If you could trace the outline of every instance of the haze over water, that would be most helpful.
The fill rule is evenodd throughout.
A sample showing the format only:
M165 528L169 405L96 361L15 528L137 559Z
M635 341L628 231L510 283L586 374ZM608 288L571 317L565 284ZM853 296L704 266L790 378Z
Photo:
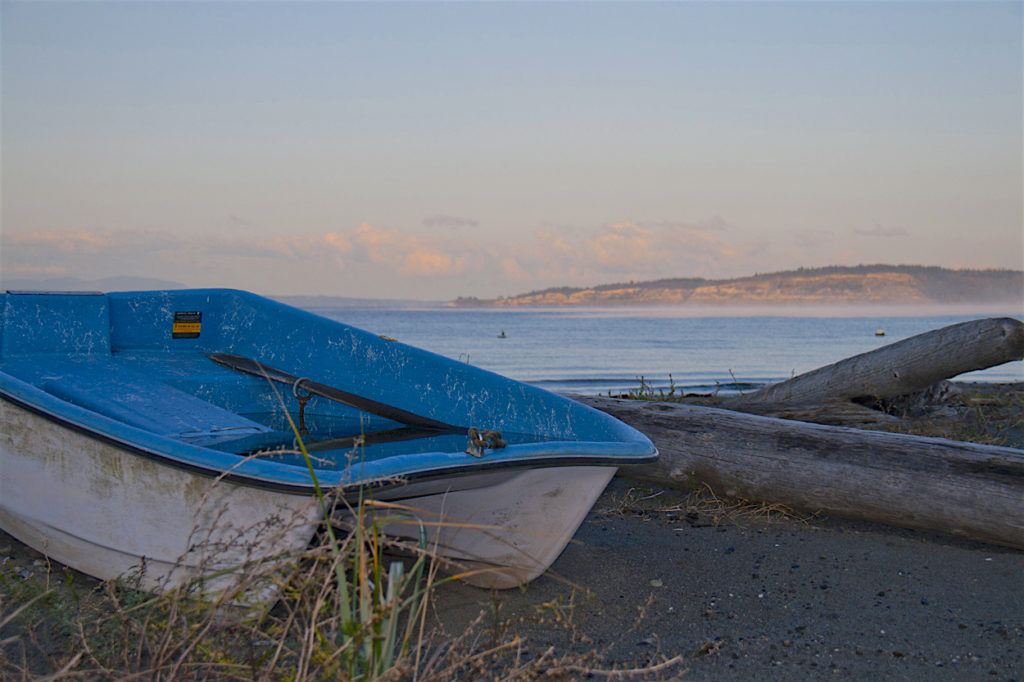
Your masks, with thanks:
M637 387L641 376L658 388L668 385L669 373L685 390L701 392L728 390L733 383L771 383L923 332L972 319L1002 315L1021 318L1021 312L1005 311L924 315L894 314L892 309L846 311L844 316L811 309L770 312L757 316L722 315L722 310L592 308L588 309L384 310L325 308L314 311L348 324L555 391L591 394L626 391ZM960 379L984 381L1024 381L1024 362L1018 362L964 375ZM874 335L879 327L885 331L884 338Z

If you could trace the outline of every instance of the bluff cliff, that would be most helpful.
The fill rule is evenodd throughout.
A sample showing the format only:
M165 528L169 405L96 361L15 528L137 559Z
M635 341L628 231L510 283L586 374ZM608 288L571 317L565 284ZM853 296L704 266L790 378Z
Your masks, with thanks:
M957 270L938 267L893 265L862 265L850 267L840 266L809 268L729 279L678 278L601 285L592 287L557 287L497 299L459 298L450 304L456 307L579 306L637 305L693 305L880 304L896 305L911 304L1002 303L1024 305L1024 271L1008 270Z

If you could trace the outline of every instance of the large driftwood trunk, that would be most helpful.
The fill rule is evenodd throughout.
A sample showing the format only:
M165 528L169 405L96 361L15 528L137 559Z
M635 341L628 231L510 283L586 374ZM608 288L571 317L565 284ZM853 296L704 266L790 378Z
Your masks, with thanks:
M1024 322L1011 318L992 318L967 322L924 333L867 353L860 354L750 393L724 399L723 406L744 410L755 405L821 405L826 403L857 398L887 398L923 390L942 380L967 372L991 367L1024 358Z
M578 400L608 413L641 430L651 438L662 454L658 462L620 470L622 476L687 488L707 482L715 491L742 498L782 503L797 508L906 527L933 530L1024 549L1024 450L791 421L691 405L573 396Z

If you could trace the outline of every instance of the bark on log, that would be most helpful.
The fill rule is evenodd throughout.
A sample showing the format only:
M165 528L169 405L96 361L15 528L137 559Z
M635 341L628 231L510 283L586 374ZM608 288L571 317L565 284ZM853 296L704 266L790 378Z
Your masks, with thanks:
M814 405L794 405L788 404L778 405L771 403L754 403L738 405L736 409L750 414L831 425L842 426L864 427L898 423L901 419L888 413L845 400L837 400Z
M814 405L842 399L893 397L925 389L940 381L963 373L987 368L1024 358L1024 322L1011 318L991 318L961 323L921 334L875 350L854 356L750 393L724 399L723 406L739 409L755 404L794 405Z
M622 476L688 489L705 482L717 492L745 499L782 503L796 508L893 525L941 532L1024 549L1024 450L783 420L706 407L574 395L575 399L615 416L647 434L660 450L659 462L619 470Z

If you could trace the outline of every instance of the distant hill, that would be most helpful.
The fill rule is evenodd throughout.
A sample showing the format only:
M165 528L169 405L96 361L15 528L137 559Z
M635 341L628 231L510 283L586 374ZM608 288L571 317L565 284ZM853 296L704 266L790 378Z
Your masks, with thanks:
M187 288L185 284L174 281L153 278L126 276L112 276L93 280L86 280L74 277L66 277L39 279L31 278L21 278L3 279L0 284L4 290L49 291L134 291Z
M498 299L458 298L450 304L456 307L661 305L783 305L792 304L861 305L868 304L891 305L922 304L1004 303L1024 306L1024 272L1015 270L956 270L938 267L901 265L861 265L809 268L730 279L677 278L640 282L617 283L584 288L568 287L551 288Z

